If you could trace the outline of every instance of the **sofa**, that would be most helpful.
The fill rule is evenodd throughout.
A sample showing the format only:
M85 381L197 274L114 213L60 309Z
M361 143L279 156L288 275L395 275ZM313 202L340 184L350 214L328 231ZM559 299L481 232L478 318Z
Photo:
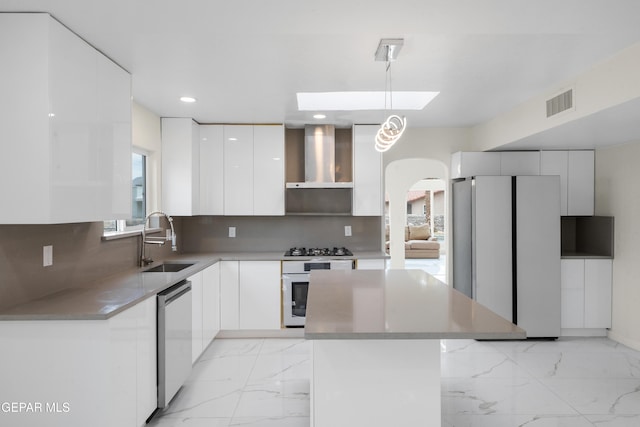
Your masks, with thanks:
M405 251L405 258L423 258L438 259L440 256L440 243L435 238L430 235L430 228L426 223L425 225L415 226L406 226L405 229L404 243ZM386 228L386 252L389 253L390 242L389 241L389 225Z

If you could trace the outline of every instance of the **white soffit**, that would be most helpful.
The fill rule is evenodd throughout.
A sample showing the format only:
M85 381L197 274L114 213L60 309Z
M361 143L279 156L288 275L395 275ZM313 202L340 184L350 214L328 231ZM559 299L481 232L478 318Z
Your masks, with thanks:
M298 111L344 111L367 110L423 110L440 92L424 91L393 91L390 97L389 92L381 91L345 91L341 92L297 92ZM391 106L391 99L393 102Z

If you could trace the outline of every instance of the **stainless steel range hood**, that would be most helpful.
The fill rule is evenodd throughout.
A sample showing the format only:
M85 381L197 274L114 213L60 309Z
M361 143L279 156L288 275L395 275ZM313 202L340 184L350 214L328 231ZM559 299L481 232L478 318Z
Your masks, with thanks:
M353 188L353 182L336 182L335 126L331 125L305 125L305 182L287 182L286 188Z

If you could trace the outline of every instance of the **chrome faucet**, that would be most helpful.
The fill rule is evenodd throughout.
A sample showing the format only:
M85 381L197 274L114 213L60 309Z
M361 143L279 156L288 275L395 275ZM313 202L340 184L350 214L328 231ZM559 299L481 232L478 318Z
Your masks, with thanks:
M153 238L151 237L147 238L146 235L147 225L151 216L157 215L161 215L165 217L168 221L171 229L171 233L172 251L177 251L176 238L173 222L173 218L161 211L154 211L147 215L144 221L142 232L141 254L140 259L140 266L143 267L149 265L154 261L151 258L146 256L145 251L146 244L164 245L166 243L166 239L164 237L160 238Z

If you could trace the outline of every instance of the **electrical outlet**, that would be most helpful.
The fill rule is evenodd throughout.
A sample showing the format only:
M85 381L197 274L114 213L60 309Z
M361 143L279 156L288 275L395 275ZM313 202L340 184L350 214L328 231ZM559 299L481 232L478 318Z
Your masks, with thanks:
M43 246L43 265L44 267L51 266L53 263L53 246L51 245L46 245L48 246Z
M346 225L344 228L344 230L345 236L349 237L352 236L352 230L350 225Z
M236 236L236 227L229 227L229 237L231 238L235 238Z

